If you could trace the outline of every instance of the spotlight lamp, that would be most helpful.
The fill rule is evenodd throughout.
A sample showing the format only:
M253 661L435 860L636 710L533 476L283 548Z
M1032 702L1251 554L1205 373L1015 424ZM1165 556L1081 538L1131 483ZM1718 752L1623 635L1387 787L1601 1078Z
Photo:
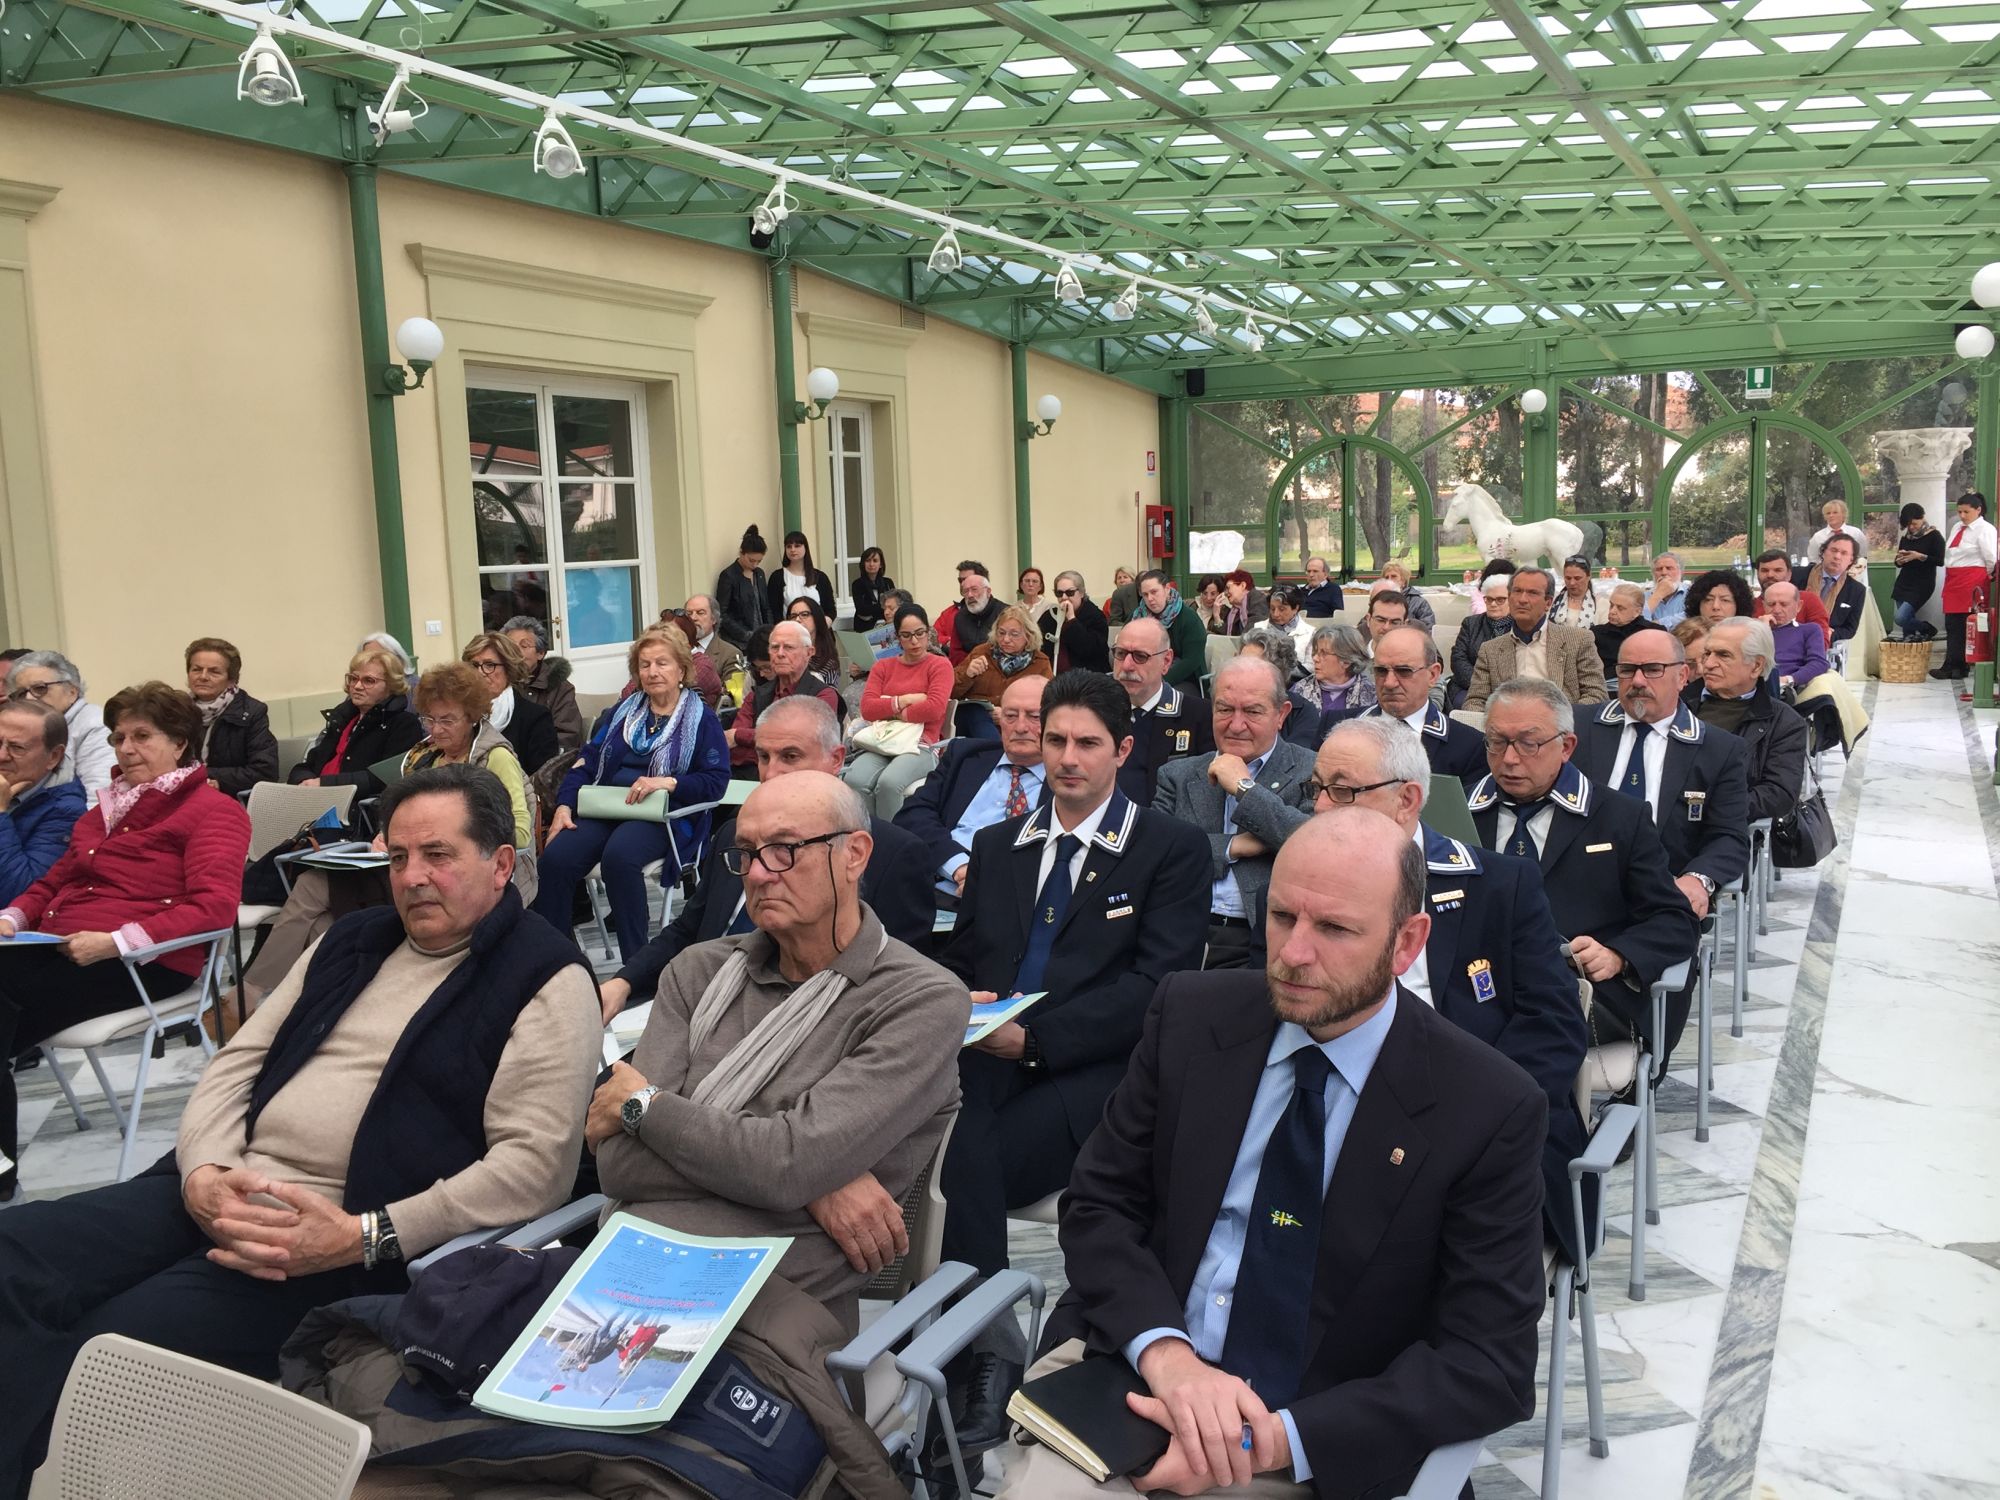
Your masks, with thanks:
M261 105L273 107L291 104L304 105L305 97L290 59L267 27L260 27L256 37L239 59L237 94L239 100L247 98Z
M1971 293L1974 301L1982 308L2000 307L2000 262L1994 262L1981 267L1973 276L1971 282Z
M1082 300L1085 294L1082 284L1073 266L1066 261L1058 271L1055 284L1055 294L1058 300L1065 304L1074 304Z
M1967 325L1958 331L1954 346L1959 357L1968 360L1980 360L1992 355L1997 342L1993 331L1983 325Z
M1209 310L1205 296L1196 300L1194 308L1194 320L1197 333L1205 338L1214 338L1217 333L1217 325Z
M429 111L428 103L410 89L408 69L399 69L379 105L367 107L365 113L376 147L381 147L391 135L406 133Z
M933 275L944 276L957 271L962 263L962 255L955 229L947 227L930 254L927 264L929 270Z
M553 179L560 180L575 176L584 169L584 161L574 141L553 110L549 109L534 137L532 165L534 171L547 174Z
M769 237L799 208L798 202L786 193L784 179L778 179L751 216L753 234Z
M1041 396L1036 403L1036 419L1025 423L1025 436L1031 439L1049 434L1062 412L1062 404L1059 398L1050 392Z
M1242 329L1239 335L1240 341L1248 352L1255 354L1261 353L1265 346L1266 337L1262 330L1257 326L1253 315L1246 313Z
M1547 392L1537 387L1532 387L1523 391L1518 400L1522 411L1531 416L1539 415L1547 410L1548 404Z
M1107 316L1114 321L1121 322L1131 321L1136 317L1140 295L1139 285L1135 277L1113 302L1107 310Z
M815 367L807 373L806 384L809 401L795 401L791 418L795 424L824 418L829 406L839 395L840 383L837 373L826 367Z
M398 354L408 362L408 366L392 363L381 368L379 375L381 387L387 394L398 395L421 388L429 372L443 352L445 340L442 330L430 319L418 316L406 319L395 329L394 342Z

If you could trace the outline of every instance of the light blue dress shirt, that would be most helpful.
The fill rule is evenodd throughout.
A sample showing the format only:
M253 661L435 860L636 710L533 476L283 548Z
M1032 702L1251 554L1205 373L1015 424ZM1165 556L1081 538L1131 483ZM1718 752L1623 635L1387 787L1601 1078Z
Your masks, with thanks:
M1685 618L1687 585L1685 581L1655 608L1643 610L1644 618L1670 630ZM1650 596L1650 587L1642 585Z
M1248 915L1234 868L1235 861L1231 859L1221 877L1212 883L1211 914L1242 918ZM1237 832L1235 817L1237 799L1233 794L1225 797L1222 832L1226 840ZM1247 764L1247 772L1252 779L1259 775L1271 752L1267 750L1265 754Z
M981 787L974 795L952 833L953 841L962 848L969 849L975 834L983 828L1004 820L1010 785L1012 765L1003 754ZM1021 787L1030 811L1038 805L1044 772L1040 763L1022 767ZM969 860L965 854L955 854L943 864L937 886L941 893L956 896L959 890L952 876Z
M1122 1351L1136 1372L1142 1351L1160 1338L1185 1338L1205 1362L1220 1363L1264 1149L1288 1106L1294 1086L1293 1053L1317 1044L1333 1066L1325 1087L1326 1127L1321 1196L1326 1192L1360 1096L1394 1020L1397 1002L1393 984L1380 1011L1362 1024L1327 1043L1315 1043L1302 1026L1281 1022L1272 1040L1218 1214L1193 1277L1184 1309L1186 1328L1155 1327L1131 1339ZM1310 1481L1311 1470L1290 1411L1280 1410L1292 1452L1295 1481Z

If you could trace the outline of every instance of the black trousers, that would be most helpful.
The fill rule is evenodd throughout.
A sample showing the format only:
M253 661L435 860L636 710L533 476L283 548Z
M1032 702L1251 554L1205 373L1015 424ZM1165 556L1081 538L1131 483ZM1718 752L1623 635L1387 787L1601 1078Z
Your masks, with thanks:
M1033 1204L1067 1186L1081 1143L1073 1133L1057 1090L1047 1074L976 1050L968 1050L960 1056L962 1103L943 1165L942 1188L947 1204L942 1243L943 1258L969 1263L985 1276L1008 1267L1007 1212Z
M0 1462L0 1498L24 1494L29 1476L40 1461L64 1379L79 1348L98 1333L118 1333L266 1379L276 1378L278 1350L308 1310L354 1295L405 1290L408 1280L400 1267L368 1273L358 1266L280 1282L262 1281L205 1260L209 1242L181 1205L180 1180L169 1162L126 1182L58 1199L28 1203L0 1213Z
M1263 968L1262 931L1250 926L1227 925L1213 918L1208 928L1202 968L1206 971L1257 968Z
M0 1151L18 1161L19 1147L13 1059L36 1048L45 1039L77 1023L136 1006L139 1001L125 965L115 958L78 966L53 945L38 945L0 950ZM189 977L156 962L140 965L138 974L150 997L156 999L181 993L191 985Z
M1967 673L1969 669L1967 658L1967 640L1969 613L1946 613L1944 617L1946 646L1943 669L1949 672Z

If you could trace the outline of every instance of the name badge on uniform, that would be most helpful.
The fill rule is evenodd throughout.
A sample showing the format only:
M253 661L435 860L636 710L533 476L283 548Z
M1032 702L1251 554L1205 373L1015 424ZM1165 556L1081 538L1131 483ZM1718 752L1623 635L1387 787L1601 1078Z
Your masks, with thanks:
M1706 791L1685 791L1683 795L1687 810L1686 815L1689 822L1703 822L1705 809Z
M1464 897L1464 889L1454 889L1434 892L1431 899L1434 905L1442 909L1456 906L1461 903Z
M1493 1001L1497 992L1492 973L1492 966L1489 960L1480 957L1467 965L1467 972L1477 1001L1483 1003Z
M1174 750L1177 755L1185 753L1191 748L1191 732L1187 730L1183 730L1175 732L1174 743Z
M1615 852L1615 844L1608 842L1587 845L1585 853Z

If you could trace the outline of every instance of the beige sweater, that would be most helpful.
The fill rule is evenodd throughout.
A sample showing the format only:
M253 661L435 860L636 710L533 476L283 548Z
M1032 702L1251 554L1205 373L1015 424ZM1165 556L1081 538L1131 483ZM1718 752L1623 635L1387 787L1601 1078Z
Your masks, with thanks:
M246 1168L342 1199L352 1140L390 1053L408 1022L465 955L465 946L435 955L406 942L389 955L313 1056L260 1113L254 1139L244 1139L251 1090L281 1023L298 998L314 950L310 950L208 1066L183 1113L176 1152L183 1178L204 1164ZM415 1257L462 1232L534 1218L565 1202L573 1186L587 1107L601 1059L600 1009L590 980L579 964L563 969L520 1011L501 1057L484 1106L488 1154L459 1173L387 1208L406 1256Z
M779 1272L851 1323L854 1291L865 1279L804 1209L808 1202L871 1171L890 1195L900 1198L933 1154L958 1099L957 1057L970 1012L967 988L948 972L894 939L879 949L882 926L864 904L862 929L834 966L854 982L821 1027L740 1114L693 1103L687 1094L766 1014L789 999L795 987L779 973L774 940L759 932L690 946L665 971L632 1065L663 1092L652 1101L639 1137L615 1136L597 1151L600 1179L614 1206L684 1232L709 1235L789 1235L796 1239ZM738 945L748 945L752 964L743 991L696 1056L688 1057L689 1023L707 984Z

